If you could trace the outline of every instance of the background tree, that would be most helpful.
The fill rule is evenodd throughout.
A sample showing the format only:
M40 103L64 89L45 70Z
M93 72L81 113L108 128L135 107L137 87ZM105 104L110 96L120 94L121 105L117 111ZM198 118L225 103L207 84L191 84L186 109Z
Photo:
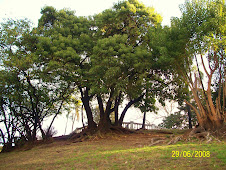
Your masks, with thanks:
M76 98L78 97L73 96L73 93L68 100L67 104L66 102L64 107L63 110L67 112L66 117L67 119L65 129L65 133L63 134L66 134L67 127L68 121L69 117L70 118L72 122L71 131L72 133L74 130L74 126L75 120L78 121L79 121L80 116L79 111L81 107L81 103L82 103L81 101Z
M19 134L18 137L26 141L32 141L36 140L37 132L41 130L42 137L45 138L49 131L56 116L60 113L63 103L71 92L72 89L65 83L56 78L53 79L47 76L43 64L39 62L38 57L33 53L36 49L37 39L32 31L31 33L30 22L23 20L11 20L11 19L1 24L1 40L0 38L1 49L0 92L1 106L0 110L2 121L5 125L5 129L0 131L6 132L8 135L8 142L11 148L13 141L15 144L15 133ZM55 115L45 134L45 132L42 127L42 123L49 115ZM11 138L9 134L9 133L11 133Z
M183 127L184 125L184 121L186 120L186 116L182 114L179 112L178 112L174 114L171 114L168 116L164 118L162 123L158 125L160 127L170 129L175 128L177 129L178 127L178 129Z

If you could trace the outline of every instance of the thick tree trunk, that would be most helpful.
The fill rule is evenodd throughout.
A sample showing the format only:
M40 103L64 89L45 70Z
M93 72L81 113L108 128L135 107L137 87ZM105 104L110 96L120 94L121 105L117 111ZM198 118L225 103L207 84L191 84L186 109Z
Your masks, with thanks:
M27 140L30 141L32 140L32 132L28 124L29 123L25 121L24 120L23 125L25 129L24 129L26 134L25 135Z
M104 112L104 114L100 120L98 125L98 129L101 131L108 131L111 127L112 126L111 123L109 116L107 112Z
M85 96L85 98L82 98L82 100L86 113L88 121L88 127L89 129L93 129L97 127L96 123L93 121L93 117L91 109L89 103L89 98L88 100Z
M88 89L87 87L83 93L83 91L81 87L79 87L81 94L82 98L81 98L85 109L88 121L88 128L91 129L95 129L97 126L93 119L93 117L91 109L89 102L90 100L90 96L88 94Z
M204 127L206 129L215 130L220 128L223 126L224 118L224 112L225 104L221 105L221 103L222 97L220 92L219 91L218 96L216 102L213 101L212 94L212 88L211 90L212 85L213 75L216 74L217 70L219 71L219 81L218 86L219 84L219 90L221 86L223 87L223 91L225 91L223 84L225 83L222 77L225 77L225 71L223 74L221 71L221 62L220 64L218 59L218 55L215 51L213 54L213 60L208 60L208 65L209 69L208 70L206 66L203 59L203 57L201 54L201 62L207 77L208 78L207 89L205 90L203 85L202 78L200 73L199 66L196 54L195 57L198 70L198 74L194 74L194 80L193 82L193 77L190 69L190 73L182 74L185 80L188 84L192 92L194 99L196 103L196 106L191 105L190 103L186 102L195 112L200 126ZM223 101L222 101L224 104L225 99L224 95L223 97ZM200 87L198 86L201 85Z
M198 109L200 108L199 106L197 110L193 105L192 105L189 103L187 103L195 112L196 113L199 124L199 126L200 126L207 130L215 130L221 128L223 125L223 119L222 119L218 117L213 116L212 113L210 113L204 109ZM201 115L203 116L200 116Z
M109 115L110 117L112 103L112 99L113 91L110 95L109 99L106 106L106 108L104 111L103 102L101 96L99 96L97 97L100 113L100 120L98 125L98 129L101 131L108 131L110 129L111 125L111 121Z
M13 149L12 140L10 139L8 139L7 143L4 144L1 152L8 152L12 150Z

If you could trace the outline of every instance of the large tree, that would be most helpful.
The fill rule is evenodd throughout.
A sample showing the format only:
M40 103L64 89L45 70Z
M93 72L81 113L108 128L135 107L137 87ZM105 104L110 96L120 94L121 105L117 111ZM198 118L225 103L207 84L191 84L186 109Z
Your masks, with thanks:
M92 66L89 72L91 76L91 89L94 93L98 101L100 113L100 122L98 127L105 128L110 127L112 124L109 117L112 111L115 115L114 125L121 125L128 109L134 104L144 112L150 111L154 111L157 109L154 104L157 97L163 104L165 99L170 97L174 90L170 91L171 86L168 84L173 84L170 78L171 77L166 75L170 72L169 67L166 66L167 60L163 57L161 48L165 40L165 30L161 28L160 24L161 20L161 16L155 12L153 8L147 7L135 0L128 1L125 1L115 4L112 9L108 9L93 17L96 24L96 31L97 42L94 47L91 59ZM120 115L118 111L119 105L126 99L129 101ZM155 39L162 37L158 44L154 44ZM159 33L163 33L163 36L155 35Z
M189 85L189 87L192 92L195 105L190 104L187 100L186 102L195 112L200 125L207 129L213 129L220 128L225 120L225 113L226 115L225 104L226 89L225 78L225 63L226 65L225 54L226 36L225 32L226 24L226 6L224 0L191 0L193 1L188 1L181 7L182 13L182 18L173 18L170 36L171 41L168 43L168 47L171 57L175 58L173 65L177 73L181 75L185 83ZM197 72L192 71L192 64L196 64ZM213 91L215 94L215 102L213 99ZM201 68L203 72L202 74Z
M153 8L147 7L143 4L135 0L130 0L117 3L110 9L105 10L101 13L89 18L81 17L76 17L72 11L64 10L57 11L52 7L45 7L42 11L42 16L39 21L38 33L39 37L38 48L37 53L46 65L50 73L56 76L60 76L65 82L71 83L77 87L81 94L81 99L85 108L88 120L88 128L94 128L97 126L93 119L93 115L90 105L90 101L97 100L100 113L100 119L98 126L101 129L109 129L113 124L117 125L121 125L128 109L134 104L143 111L156 111L154 104L157 97L162 104L166 98L170 98L175 90L175 83L172 79L172 74L168 75L172 71L168 66L168 58L164 55L165 51L164 44L166 40L166 29L161 28L160 24L161 20L161 16L155 12ZM119 107L125 100L129 101L120 115L119 111ZM110 119L110 114L114 114L114 123Z

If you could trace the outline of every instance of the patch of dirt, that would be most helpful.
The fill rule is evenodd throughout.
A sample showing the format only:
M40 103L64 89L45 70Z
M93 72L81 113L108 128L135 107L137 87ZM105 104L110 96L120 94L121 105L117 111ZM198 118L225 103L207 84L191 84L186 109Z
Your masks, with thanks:
M121 128L112 128L110 132L106 133L96 132L91 132L87 129L86 129L80 133L76 133L64 136L53 137L49 140L45 141L38 141L30 145L30 144L18 149L21 150L31 150L34 146L37 147L43 148L67 145L71 145L74 143L79 143L83 142L91 144L92 142L101 144L126 146L137 147L151 146L160 145L168 145L175 144L180 141L185 142L200 141L208 143L215 141L225 140L225 129L221 129L220 133L218 132L221 136L221 138L214 136L213 132L208 132L203 129L199 128L184 130L144 130L132 131L127 129Z
M98 132L93 135L88 135L90 134L86 131L85 131L79 134L73 135L70 139L74 143L78 142L89 141L99 141L99 142L108 140L108 142L119 142L126 145L141 147L145 146L164 145L168 145L175 144L180 141L183 142L201 141L204 142L209 143L213 141L217 141L220 142L220 141L225 139L226 128L225 127L220 130L217 132L212 132L206 131L200 127L197 128L185 130L144 130L132 131L127 129L121 128L112 128L110 132L108 133L102 133ZM218 134L218 136L215 135Z
M90 142L94 141L99 143L103 142L104 143L119 143L122 145L132 146L141 147L146 146L161 145L165 144L170 141L169 140L175 136L173 132L161 130L157 132L155 130L155 132L147 130L143 131L144 130L136 131L132 131L127 129L121 128L112 128L110 133L102 133L98 132L92 135L90 135L89 131L86 130L78 134L69 135L65 137L62 136L54 138L54 141L62 142L65 141L69 142L70 141L73 143L83 142L85 141Z

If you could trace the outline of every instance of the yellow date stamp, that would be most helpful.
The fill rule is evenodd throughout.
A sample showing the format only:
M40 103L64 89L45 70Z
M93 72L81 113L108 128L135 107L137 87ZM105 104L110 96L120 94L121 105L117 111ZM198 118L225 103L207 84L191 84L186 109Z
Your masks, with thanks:
M203 157L210 157L210 151L172 151L172 157L185 157L189 158L190 156L190 158L194 157L198 158Z

